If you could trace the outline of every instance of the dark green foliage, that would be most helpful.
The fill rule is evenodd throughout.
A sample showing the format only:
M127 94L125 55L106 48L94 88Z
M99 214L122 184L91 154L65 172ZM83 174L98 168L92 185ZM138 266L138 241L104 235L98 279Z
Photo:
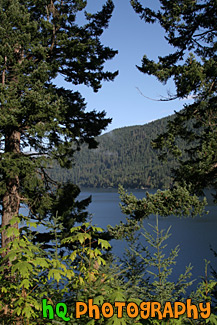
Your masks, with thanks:
M103 80L113 80L117 74L102 70L106 61L113 58L117 52L101 44L100 37L103 31L107 27L114 7L112 1L108 0L100 12L92 15L86 13L86 22L82 27L76 23L76 15L86 7L86 1L81 0L63 1L37 1L1 0L0 5L0 71L1 75L0 86L0 139L1 143L0 182L1 187L0 194L1 204L3 208L2 217L2 226L8 224L11 218L19 213L20 204L28 206L31 217L41 219L51 216L54 209L58 209L62 216L70 218L74 201L79 192L76 188L67 184L65 187L52 181L45 170L49 162L56 159L61 166L66 168L70 167L74 152L79 149L82 143L87 143L88 148L96 148L97 144L95 139L111 120L105 117L105 112L85 111L85 102L79 92L58 87L54 84L54 80L59 74L70 85L83 84L92 87L94 91L98 91ZM63 205L57 202L67 196L68 203ZM4 245L6 240L3 233L2 244Z
M150 249L134 246L131 254L127 253L127 270L113 265L111 261L106 261L103 254L111 245L101 237L102 229L87 223L74 227L73 222L86 219L87 214L83 212L89 201L75 202L79 191L78 187L66 182L63 187L52 180L46 171L55 158L61 167L69 167L72 161L72 154L85 142L90 147L96 147L95 138L108 123L104 113L84 113L85 103L79 94L54 86L51 80L60 72L68 82L88 84L96 91L104 79L113 79L114 74L102 72L103 63L116 54L112 50L102 47L99 38L111 15L113 5L109 0L101 12L94 15L87 14L87 23L83 28L75 24L76 12L85 8L86 1L54 1L0 1L1 29L0 63L2 71L1 98L1 130L3 148L1 163L1 197L3 209L1 233L3 238L0 250L0 312L2 324L41 324L64 323L55 316L55 320L42 319L42 298L46 298L53 307L60 301L69 303L68 315L71 319L69 324L103 324L112 325L137 324L203 324L204 320L190 320L184 316L179 319L160 321L155 318L144 320L139 316L134 319L127 317L125 311L122 319L118 319L116 314L109 319L91 320L86 316L79 320L74 317L74 305L77 300L86 301L91 295L100 307L104 301L134 301L138 304L143 301L154 300L162 302L182 299L189 284L190 266L175 284L169 280L179 248L174 248L168 256L164 256L165 242L170 232L159 231L158 220L153 233L143 232ZM197 110L194 117L200 132L188 132L189 125L182 127L179 122L177 129L190 137L198 148L208 149L207 160L198 159L203 165L197 165L195 177L208 166L208 185L212 176L215 182L215 163L212 159L216 152L211 125L215 117L207 124L207 116L213 116L209 105L215 108L215 79L210 83L206 80L209 62L211 75L214 67L209 60L213 57L212 46L199 47L198 40L192 42L196 30L203 43L213 44L216 27L216 1L162 1L162 12L155 13L148 8L144 9L137 1L131 1L135 8L147 22L159 21L169 34L169 41L180 50L165 58L160 58L158 65L144 58L142 70L156 75L162 82L174 75L178 96L184 96L192 92L198 95L195 106L191 105L178 116L185 122L192 118L191 109ZM121 189L122 209L129 217L127 226L121 225L112 230L117 237L124 236L135 245L134 235L141 225L142 219L153 213L165 216L170 214L183 215L193 215L203 211L203 205L193 193L195 183L191 185L183 178L182 186L175 186L169 190L160 191L139 201ZM30 208L30 216L39 219L38 225L46 223L49 233L42 244L33 244L34 233L28 217L17 218L21 202ZM204 280L193 297L195 302L211 300L215 281L209 282L206 271ZM183 58L185 49L193 49L198 46L196 54L207 58L197 62L191 55L185 65L176 66L177 61ZM159 138L165 140L171 150L178 131ZM216 316L212 314L206 323L216 324ZM71 251L60 252L61 246L74 247ZM169 123L171 130L175 129L177 118ZM132 132L128 138L133 138L136 143L138 134ZM21 218L28 224L18 227ZM36 152L26 153L25 149L30 147ZM205 31L212 23L214 28L209 32ZM44 250L44 243L50 245L50 249ZM200 114L202 106L206 115ZM187 167L190 175L189 163ZM144 284L144 288L137 287Z
M134 240L135 232L141 228L143 220L153 214L162 217L167 217L171 215L179 217L195 217L196 215L205 213L205 207L207 203L206 199L200 200L196 195L192 195L187 187L182 187L178 186L164 191L160 190L153 194L146 193L146 197L138 200L132 193L128 193L122 186L119 186L119 190L121 201L121 211L127 216L125 224L122 222L114 227L108 226L109 231L116 239L125 238L131 242Z
M165 250L167 246L166 242L170 235L170 229L166 230L160 230L158 219L157 217L155 226L151 226L153 230L149 231L141 227L141 236L145 237L146 241L144 247L141 243L141 237L137 242L137 248L132 241L130 246L131 252L131 261L133 256L134 263L131 265L128 263L129 259L125 260L125 265L128 265L128 272L126 273L127 279L129 279L131 283L131 290L135 289L135 294L142 299L145 295L147 301L159 301L163 306L166 301L171 301L171 302L183 300L187 288L192 285L193 281L189 280L191 277L191 270L193 268L189 265L186 269L185 273L179 276L176 283L169 280L179 252L179 247L176 247L166 254ZM134 270L137 270L137 277L134 277ZM128 249L128 253L126 256L130 254Z
M87 313L79 319L75 319L75 302L82 301L88 304L88 299L93 299L93 303L100 307L105 302L110 302L113 306L116 301L127 302L135 302L138 306L144 301L160 301L163 306L166 301L186 300L185 294L192 281L189 281L191 267L186 268L185 272L174 282L169 278L178 253L178 246L169 253L165 250L166 242L169 236L169 229L166 233L158 227L158 222L151 232L143 229L143 234L146 239L145 248L140 244L135 236L128 239L132 244L120 266L111 259L106 259L104 254L111 245L99 236L103 230L88 223L70 228L70 235L62 241L60 232L63 228L56 215L53 219L53 224L48 224L50 233L54 233L54 241L50 243L54 249L45 251L41 244L36 245L32 244L32 234L30 229L35 223L29 223L28 218L22 218L27 221L27 225L21 225L18 230L14 225L19 222L18 218L14 218L1 231L6 231L9 238L14 234L14 239L5 247L0 249L0 253L7 251L7 255L0 259L0 316L3 324L64 324L63 320L54 314L54 321L42 317L42 299L47 299L48 303L55 309L57 303L64 302L68 308L67 313L68 324L105 324L109 325L138 324L164 324L170 320L159 321L156 317L149 317L146 321L139 316L135 318L128 318L125 307L123 317L118 319L116 309L113 317L106 319L100 313L100 319L92 320ZM206 274L205 280L192 295L195 303L203 301L212 301L212 292L215 282L209 280ZM172 320L172 324L198 324L198 321L190 320L184 315L176 320ZM74 247L72 251L59 254L59 247L66 244L70 244ZM207 321L211 324L216 324L216 317L214 312ZM136 227L130 231L134 235ZM98 234L97 244L95 239Z
M172 115L171 117L160 119L142 126L135 126L122 128L114 130L97 138L99 145L97 149L93 151L89 151L85 146L78 152L74 156L74 166L68 170L62 170L55 164L51 172L52 177L65 182L69 180L74 182L80 186L85 187L116 187L120 184L125 187L136 188L160 188L169 187L172 182L171 168L175 168L176 164L175 159L169 159L167 164L161 163L158 159L156 151L152 149L151 144L152 139L165 130L167 122L173 119ZM181 147L184 146L180 143Z
M129 216L135 220L140 220L147 217L152 214L155 214L163 217L167 217L171 215L175 215L180 217L185 216L189 216L194 217L199 214L201 215L204 211L204 208L207 203L206 199L200 201L196 195L189 194L189 190L186 188L178 186L164 191L158 190L155 194L150 194L146 191L146 197L141 199L137 199L133 194L128 194L120 185L119 191L122 202L121 208L122 212Z
M144 55L141 66L137 68L142 72L147 74L156 76L160 82L166 83L171 77L175 84L175 94L169 100L176 98L184 98L191 96L194 101L193 104L186 105L182 111L176 114L174 120L169 122L167 126L167 130L158 136L154 144L154 148L160 148L164 156L169 152L177 156L184 152L178 149L175 143L178 137L190 144L190 148L186 145L186 151L188 159L181 157L179 161L180 165L175 174L175 179L181 185L186 183L191 185L191 191L201 195L203 189L209 186L216 188L217 162L216 131L217 85L216 81L217 73L216 65L217 59L216 51L217 47L216 39L217 35L217 4L215 0L201 1L192 1L186 0L178 1L160 1L161 7L156 13L149 8L143 8L139 1L135 0L130 2L138 15L148 23L159 22L166 34L166 39L171 46L175 49L169 54L164 57L160 57L156 63L145 56ZM193 126L189 131L189 120Z

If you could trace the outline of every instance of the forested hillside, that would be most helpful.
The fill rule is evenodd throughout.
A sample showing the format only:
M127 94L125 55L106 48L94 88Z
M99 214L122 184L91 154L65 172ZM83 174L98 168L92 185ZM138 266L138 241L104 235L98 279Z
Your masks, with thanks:
M151 187L163 188L169 186L171 182L171 168L175 166L175 160L170 160L165 164L159 161L156 150L152 149L151 142L157 135L165 130L168 120L173 117L166 117L141 126L136 126L120 128L98 137L99 147L93 150L89 150L85 146L75 155L74 166L71 170L63 170L57 167L52 172L52 176L57 179L65 182L69 180L82 187L117 187L119 183L126 187L136 188Z

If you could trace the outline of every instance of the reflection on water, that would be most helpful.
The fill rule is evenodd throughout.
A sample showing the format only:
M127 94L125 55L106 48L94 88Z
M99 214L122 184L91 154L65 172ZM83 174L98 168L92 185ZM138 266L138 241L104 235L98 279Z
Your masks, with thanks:
M217 251L216 231L217 229L217 206L213 204L210 193L208 193L208 203L207 210L209 210L209 214L201 217L190 218L179 218L172 216L165 218L159 218L159 228L167 230L170 225L171 227L171 236L167 241L167 253L178 245L180 246L180 250L176 265L174 267L171 279L175 281L178 275L185 272L185 267L191 263L194 267L192 271L193 278L197 279L204 275L205 265L204 259L211 261L212 268L217 269L217 259L209 248L211 247ZM92 194L92 202L87 210L93 215L93 223L104 228L109 224L113 226L121 221L125 221L125 215L123 215L119 206L120 200L116 189L86 189L81 192L79 199L83 199ZM112 240L113 252L120 257L122 255L127 244L123 241L113 241ZM147 230L151 229L148 224L155 225L156 221L156 217L152 214L148 219L144 220L144 225ZM138 198L144 197L146 191L138 190L132 190L133 194Z

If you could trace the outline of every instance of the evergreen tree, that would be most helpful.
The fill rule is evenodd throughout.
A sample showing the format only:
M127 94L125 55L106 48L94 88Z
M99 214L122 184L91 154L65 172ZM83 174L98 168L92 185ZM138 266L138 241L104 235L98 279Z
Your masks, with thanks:
M134 126L117 129L102 135L97 138L99 145L97 150L88 150L87 146L82 146L81 150L75 153L74 158L75 165L71 170L61 169L57 166L50 171L50 176L61 181L71 180L75 183L82 187L116 187L120 184L125 187L136 188L146 187L149 188L169 188L171 181L171 168L177 164L174 158L170 159L166 166L160 163L158 157L158 153L151 146L151 140L155 138L159 135L159 129L161 133L166 130L166 123L174 116L170 116L165 118L157 120L141 126ZM178 144L183 148L184 140ZM128 139L134 139L131 141Z
M19 214L20 204L25 205L30 210L30 217L41 219L55 215L56 211L70 221L76 214L73 210L75 199L79 192L78 188L70 184L63 186L55 182L49 177L46 168L54 158L63 167L71 167L73 153L80 148L81 143L87 143L89 148L95 148L97 144L94 138L106 127L111 120L106 118L104 111L98 113L95 111L85 112L85 102L80 93L74 90L67 90L54 84L54 79L60 74L65 82L75 85L82 84L92 87L95 92L100 88L102 80L113 80L117 74L102 70L104 63L115 56L116 51L102 45L100 39L103 29L108 27L108 23L113 11L113 4L111 0L107 1L100 11L94 14L85 13L86 23L81 27L76 21L77 14L85 9L86 1L80 0L63 1L50 0L42 1L0 0L0 69L1 73L0 94L0 132L1 150L0 173L0 203L2 207L2 227L8 225L11 219ZM4 231L2 237L2 247L5 247L9 239ZM76 210L81 213L82 206L77 205ZM69 229L66 221L64 228ZM83 206L88 205L85 201Z
M216 52L217 46L216 38L217 34L217 4L215 0L202 1L196 0L178 0L160 1L161 7L157 12L149 8L144 8L139 1L133 0L131 3L134 9L140 16L140 18L149 23L159 22L166 34L166 39L170 45L174 47L175 51L163 57L159 57L158 62L151 60L144 56L142 60L142 64L138 69L143 73L156 76L160 82L165 83L172 77L175 85L175 94L167 99L170 100L177 98L183 99L189 96L195 101L191 104L185 105L183 110L176 114L175 119L169 122L165 133L161 134L154 143L154 146L163 150L161 157L168 157L168 152L174 155L182 154L176 143L178 136L188 142L189 149L187 151L188 155L188 159L180 159L180 166L175 173L175 179L183 186L184 183L191 184L190 190L200 195L205 187L210 186L217 188L217 182L216 178L217 172L216 122L217 100L216 94L217 86L217 67L216 69L217 56Z

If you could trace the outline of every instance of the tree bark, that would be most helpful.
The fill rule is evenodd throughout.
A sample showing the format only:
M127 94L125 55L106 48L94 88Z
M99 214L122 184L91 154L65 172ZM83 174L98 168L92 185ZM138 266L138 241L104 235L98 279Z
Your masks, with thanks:
M15 173L11 170L9 165L6 175L5 173L6 191L3 196L2 203L2 207L3 211L2 214L2 227L3 227L9 224L11 219L19 214L20 201L19 190L20 183L19 180L19 175L12 175ZM14 129L7 129L5 136L5 153L14 154L13 159L16 159L20 153L20 142L21 134L18 130ZM21 45L14 48L14 53L18 56L17 60L20 66L24 59L24 52L21 48ZM14 237L7 237L6 231L4 229L1 236L1 246L2 248L6 247L9 242L13 240ZM2 75L2 84L5 85L6 83L6 77L7 61L7 57L5 57L5 68ZM17 82L17 78L15 73L12 79L13 81ZM18 229L18 222L12 226ZM6 251L3 255L4 256L6 255Z
M11 177L6 175L6 191L3 197L2 205L3 209L2 218L2 227L8 225L11 219L19 214L20 201L19 190L19 175L15 175ZM11 153L15 155L20 153L20 137L21 135L19 131L13 130L5 138L5 152ZM13 238L8 238L4 230L2 233L2 248L7 246L7 245ZM12 226L18 229L18 223Z

